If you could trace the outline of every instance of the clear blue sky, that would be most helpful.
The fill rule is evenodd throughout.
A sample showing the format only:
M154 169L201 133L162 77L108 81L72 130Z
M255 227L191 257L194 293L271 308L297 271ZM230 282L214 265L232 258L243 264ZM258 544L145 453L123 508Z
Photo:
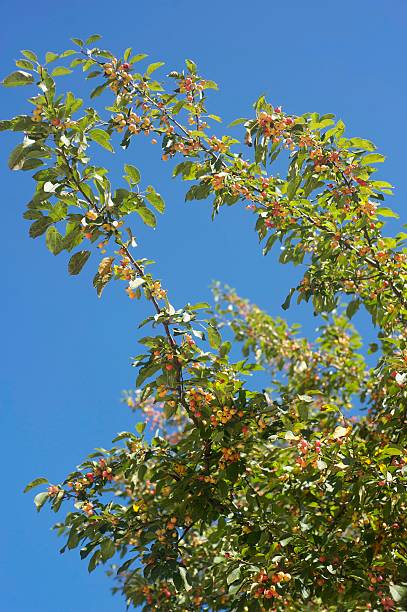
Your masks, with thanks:
M123 608L123 602L109 594L110 583L101 568L88 577L85 563L81 563L77 551L60 556L57 550L62 544L50 530L55 517L46 511L37 516L30 495L22 496L24 484L42 474L57 482L96 446L108 446L115 432L133 427L131 417L120 401L121 390L132 386L135 372L129 366L129 357L137 352L137 323L146 313L144 306L130 302L114 284L99 301L90 283L94 258L80 278L68 277L63 255L54 259L40 242L28 239L28 224L21 216L33 185L27 173L9 173L6 164L8 150L17 143L17 136L1 134L0 155L2 199L2 286L1 313L2 362L0 373L2 452L2 544L0 610L7 612L110 612ZM197 3L186 0L116 3L106 1L10 2L3 11L3 25L0 40L1 75L9 73L21 47L41 52L68 49L70 36L85 37L93 33L102 33L106 45L118 51L132 45L137 52L147 52L152 60L165 60L169 70L179 68L186 57L195 59L204 75L220 83L220 92L212 95L212 112L222 115L226 121L249 114L253 100L263 92L274 102L297 114L307 111L334 112L344 120L351 135L371 138L388 158L381 175L398 186L391 205L406 219L401 203L406 200L406 84L405 75L407 8L405 0L280 1L270 0L243 0ZM300 273L291 267L276 268L274 256L262 258L252 226L252 217L237 207L224 211L213 224L208 203L183 201L184 186L165 175L169 168L160 164L157 149L131 149L131 162L143 169L144 180L153 182L167 200L168 212L156 231L136 228L142 254L160 261L157 270L176 305L210 298L209 285L214 278L228 283L274 314L281 313L280 305ZM0 91L1 119L26 109L23 89ZM291 307L288 320L303 322L311 335L316 324L310 308ZM372 336L366 317L355 317L362 332ZM120 177L120 155L108 159Z

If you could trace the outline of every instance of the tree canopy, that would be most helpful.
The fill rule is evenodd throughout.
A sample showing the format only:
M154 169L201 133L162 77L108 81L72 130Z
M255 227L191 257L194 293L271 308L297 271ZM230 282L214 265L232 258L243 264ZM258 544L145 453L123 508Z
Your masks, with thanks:
M85 40L73 39L76 48L59 53L48 52L43 60L27 49L16 62L17 70L2 80L5 87L30 86L32 111L0 122L0 129L23 133L23 139L10 154L9 169L31 171L36 188L24 214L32 238L43 236L52 254L69 252L68 274L78 275L94 252L97 258L93 284L100 297L107 284L117 281L132 300L148 300L152 315L140 323L148 335L141 337L142 353L132 359L138 373L135 389L126 393L125 401L138 417L134 432L118 433L111 449L98 449L56 485L40 477L25 487L47 486L34 497L38 511L45 505L65 516L55 527L66 540L63 550L78 548L90 571L105 563L129 606L161 611L200 610L403 610L407 604L405 478L407 457L404 447L407 408L406 233L385 236L385 218L397 216L384 202L393 186L374 177L377 164L385 160L368 139L345 136L345 125L330 114L290 114L260 96L248 118L234 120L227 134L220 134L219 117L208 110L208 92L218 85L200 74L193 60L158 82L155 75L164 62L146 63L146 55L127 49L120 58L100 47L98 35ZM154 227L166 204L153 185L144 185L137 166L126 163L122 184L113 187L98 152L130 149L133 140L142 134L161 147L161 160L176 160L172 174L190 183L185 200L210 200L214 218L223 206L245 206L253 218L264 255L280 244L280 264L302 265L303 277L284 300L283 309L288 309L292 300L309 302L321 322L317 341L312 343L282 319L272 317L225 285L213 286L214 302L174 306L162 282L153 275L153 262L142 257L128 220ZM366 310L378 332L378 342L370 344L369 353L378 355L375 367L367 367L359 337L350 320L360 306ZM86 103L72 91L57 92L56 81L76 69L98 84L89 91L83 87ZM271 375L268 389L252 388L250 375L261 368Z

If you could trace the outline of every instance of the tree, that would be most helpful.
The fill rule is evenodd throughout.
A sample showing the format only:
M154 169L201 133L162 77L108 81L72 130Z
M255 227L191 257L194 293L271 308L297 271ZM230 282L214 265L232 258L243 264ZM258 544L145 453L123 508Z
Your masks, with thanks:
M373 179L375 164L384 160L369 140L344 137L344 123L314 112L295 117L259 97L251 119L237 119L231 126L243 124L245 149L233 136L209 136L219 117L206 111L207 91L217 84L199 75L195 63L187 59L185 70L170 72L164 85L152 77L163 62L150 63L142 74L135 71L146 56L127 49L120 58L96 46L99 36L73 40L78 49L48 54L41 63L33 51L23 51L15 72L4 79L3 86L36 86L29 100L34 112L0 122L0 129L24 133L24 139L10 154L9 169L31 171L37 187L23 217L31 221L30 237L45 235L46 246L55 255L69 251L69 274L79 274L96 244L101 254L93 283L99 296L111 280L122 281L130 299L147 299L153 314L141 323L157 331L140 339L144 351L132 363L138 369L137 390L126 395L128 406L143 418L136 425L137 433L121 432L113 441L113 449L93 453L58 485L39 477L25 488L49 485L34 498L38 511L47 503L56 512L66 508L66 516L56 527L67 538L63 550L79 547L81 559L89 559L89 571L112 559L116 585L130 606L144 605L144 610L403 610L407 599L405 493L406 454L403 448L407 408L406 277L405 232L389 238L383 234L384 218L397 216L382 204L392 185ZM126 149L140 133L161 141L162 159L181 158L172 174L192 183L185 200L213 198L213 216L223 207L244 203L256 219L255 227L266 255L276 242L281 243L280 263L304 264L304 276L282 305L287 310L293 297L310 302L322 321L316 345L298 336L298 329L271 317L227 287L214 286L215 307L202 303L175 309L147 260L134 255L135 240L126 218L135 212L145 224L156 227L156 212L164 213L164 198L150 185L142 189L140 173L132 164L125 164L125 184L112 188L107 169L97 163L98 146L111 151L118 145ZM99 83L89 96L92 101L102 94L109 106L82 108L84 102L70 91L57 95L55 79L78 68ZM378 355L376 367L368 368L360 351L360 338L349 320L362 305L379 331L379 341L369 349ZM271 373L269 390L251 389L246 377L261 367ZM148 421L159 428L155 435L145 432ZM272 173L277 156L282 174Z

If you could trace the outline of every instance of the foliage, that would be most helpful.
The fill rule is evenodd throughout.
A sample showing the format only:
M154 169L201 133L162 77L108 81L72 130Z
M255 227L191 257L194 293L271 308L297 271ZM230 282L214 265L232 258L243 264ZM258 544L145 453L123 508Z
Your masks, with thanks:
M85 42L73 38L76 48L59 54L50 51L42 63L32 51L23 51L15 72L4 79L3 85L37 87L29 100L34 112L0 122L0 129L24 133L23 140L10 154L9 168L34 172L35 191L23 217L31 221L30 237L42 236L54 256L65 250L70 253L69 274L80 274L96 243L100 255L93 283L99 296L112 279L123 281L130 299L146 298L152 305L152 315L139 326L150 324L157 332L140 339L144 351L132 361L138 371L137 390L126 394L126 403L142 416L135 433L122 432L113 440L114 448L93 453L60 484L51 484L34 498L38 510L47 503L56 513L63 506L68 512L56 528L67 537L63 550L80 547L80 557L89 559L89 572L114 558L115 590L123 593L128 605L149 610L403 610L407 600L405 497L406 454L403 448L407 406L406 277L405 232L389 238L383 234L384 218L397 216L382 204L392 185L374 178L375 164L384 160L369 140L344 137L344 123L314 112L294 117L260 97L250 118L234 121L231 127L243 124L245 148L235 150L239 142L231 135L209 135L219 118L206 110L207 92L217 84L199 75L195 63L187 59L184 71L171 71L163 84L155 79L158 61L137 72L147 56L126 50L122 58L94 45L100 37L94 36ZM95 161L102 149L128 148L139 134L151 135L153 144L161 143L162 159L181 158L172 173L191 183L185 200L212 198L213 215L224 205L246 205L266 255L277 241L281 244L280 263L303 264L304 276L282 305L287 310L293 297L310 302L322 321L316 343L311 344L281 319L274 319L226 287L214 286L215 308L203 303L175 309L147 260L133 255L136 242L125 217L135 212L138 221L154 228L166 205L153 186L142 187L140 171L126 163L123 185L113 188L106 169ZM378 355L376 367L369 369L359 351L362 342L349 320L362 305L379 331L379 343L369 348ZM57 93L55 80L77 69L98 83L89 96L94 106L85 106L73 92ZM264 368L272 379L268 390L252 390L247 381L253 371ZM144 430L148 421L157 432L152 435ZM47 484L42 477L26 488ZM95 105L98 95L106 104Z

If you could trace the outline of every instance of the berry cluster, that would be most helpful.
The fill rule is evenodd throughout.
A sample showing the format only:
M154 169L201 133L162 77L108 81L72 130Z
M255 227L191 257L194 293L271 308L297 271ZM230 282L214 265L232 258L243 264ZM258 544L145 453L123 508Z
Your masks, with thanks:
M232 420L236 415L242 418L244 413L240 410L239 411L233 406L230 407L226 405L222 407L213 407L213 413L210 417L211 424L216 427L220 424L226 424Z
M127 88L132 82L133 78L129 71L131 67L128 63L122 63L115 59L111 62L105 63L103 67L105 75L109 81L109 86L112 91L116 93L123 89Z
M293 118L288 116L282 116L282 112L281 107L275 107L273 113L261 112L259 114L257 120L259 128L262 133L266 138L270 138L273 143L278 143L283 140L284 145L291 150L295 148L294 143L290 136L290 129L294 126L295 122Z
M161 282L157 280L158 281L153 281L151 285L149 285L148 289L151 295L156 298L159 299L165 299L167 295L167 291L161 288Z
M221 469L225 469L227 463L232 463L240 460L240 452L231 448L223 447L221 450L222 456L219 462L219 468Z
M43 111L43 106L39 105L37 105L34 109L32 113L32 120L37 123L38 123L42 121Z
M282 571L280 571L270 576L264 571L261 571L255 579L252 588L254 597L257 598L273 599L271 598L281 599L282 595L278 591L276 587L291 580L291 575Z
M215 399L212 393L206 392L201 388L189 390L187 394L187 400L191 411L197 418L203 416L201 410L205 407L209 405Z
M127 117L122 113L117 114L113 119L113 124L115 128L118 132L122 132L126 126L131 134L138 134L142 132L148 136L153 128L151 120L148 116L143 116L141 117L133 112L129 112Z

